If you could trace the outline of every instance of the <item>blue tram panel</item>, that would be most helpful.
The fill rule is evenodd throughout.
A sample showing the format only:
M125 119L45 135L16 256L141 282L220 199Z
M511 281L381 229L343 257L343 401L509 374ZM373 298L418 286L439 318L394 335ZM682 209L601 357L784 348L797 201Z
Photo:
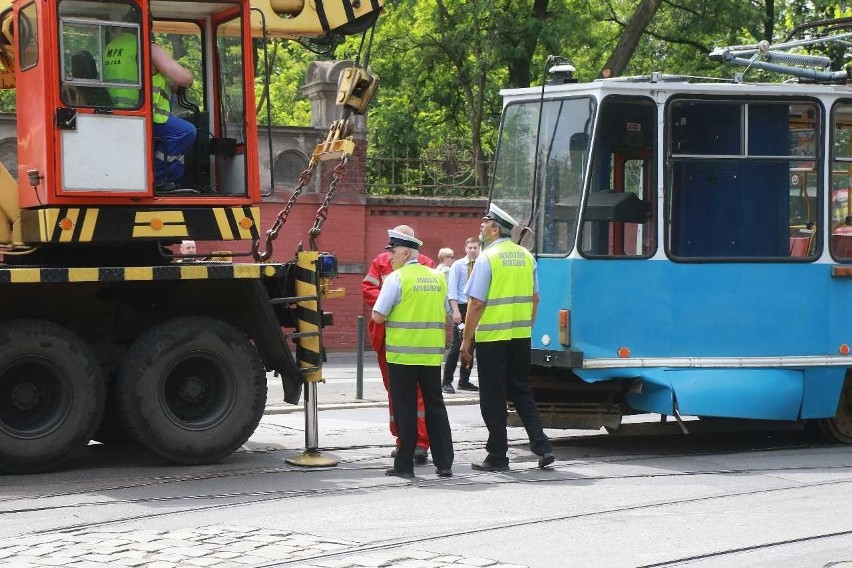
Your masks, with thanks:
M525 237L537 258L541 300L533 332L531 380L545 424L555 427L617 426L624 414L641 413L797 421L816 419L831 438L852 443L852 405L844 404L852 382L845 380L852 361L852 137L852 98L830 85L809 82L777 84L710 83L656 75L648 78L611 79L585 83L555 81L544 87L503 91L504 114L490 199L528 225L534 238Z

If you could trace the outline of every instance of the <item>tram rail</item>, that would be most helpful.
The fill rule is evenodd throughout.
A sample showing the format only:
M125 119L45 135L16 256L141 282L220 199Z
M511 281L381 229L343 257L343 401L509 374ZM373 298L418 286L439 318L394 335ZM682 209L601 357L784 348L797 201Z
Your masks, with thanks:
M90 523L74 524L35 531L15 536L43 535L181 514L244 506L303 497L325 497L364 492L386 491L408 485L420 487L457 485L486 486L537 483L560 483L639 479L651 479L708 476L726 476L816 471L852 471L852 463L834 465L699 469L683 471L633 473L617 475L567 475L572 467L617 462L621 464L654 459L720 455L742 453L742 449L722 452L683 452L672 454L627 457L623 456L604 456L595 460L583 459L558 462L553 471L559 475L527 477L517 474L540 473L533 464L526 468L516 467L509 473L500 474L471 472L457 475L451 480L420 478L412 482L402 481L392 483L383 478L378 482L344 487L261 491L243 491L193 494L54 504L13 508L0 511L0 519L11 519L16 515L88 507L105 507L154 503L158 504L205 500L237 500L229 503L216 503L177 510L127 516ZM342 471L377 471L386 468L386 463L354 467L340 466L333 469L319 469L307 470L290 466L250 468L234 471L185 476L140 478L138 482L77 489L73 491L4 498L0 502L8 506L17 501L24 501L31 505L34 500L58 499L82 494L103 493L169 483L178 483L242 477L252 475L285 474L313 475ZM689 499L657 502L652 506L660 506L722 498L766 493L783 490L852 483L850 478L829 480L808 484L802 484ZM764 453L818 447L812 444L794 446L780 446L757 450ZM648 506L638 505L580 514L580 516L627 511ZM553 521L571 519L573 515L551 517ZM485 530L496 530L499 525Z

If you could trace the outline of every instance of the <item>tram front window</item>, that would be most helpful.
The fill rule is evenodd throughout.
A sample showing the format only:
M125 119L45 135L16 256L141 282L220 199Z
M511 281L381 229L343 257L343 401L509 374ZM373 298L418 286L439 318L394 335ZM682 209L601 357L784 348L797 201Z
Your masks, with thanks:
M536 227L538 252L542 254L567 254L572 250L576 233L578 207L588 155L592 117L595 107L593 98L581 98L545 101L542 105L538 100L509 104L505 110L494 173L491 198L499 206L508 212L524 226Z

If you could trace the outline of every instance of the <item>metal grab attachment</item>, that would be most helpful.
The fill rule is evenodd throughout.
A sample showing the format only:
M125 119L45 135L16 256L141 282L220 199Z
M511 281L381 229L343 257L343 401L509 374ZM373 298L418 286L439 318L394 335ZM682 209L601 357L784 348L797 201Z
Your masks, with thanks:
M260 241L254 241L252 245L252 255L256 262L266 262L271 258L273 251L273 242L277 237L296 201L306 185L310 183L314 171L319 162L336 159L340 159L340 163L334 169L329 187L323 202L317 211L314 224L308 233L311 250L317 251L316 241L321 233L321 227L327 216L330 203L341 180L349 159L355 152L355 143L352 136L353 127L348 118L353 114L363 114L376 92L379 81L377 76L356 65L345 70L341 78L336 104L343 107L340 118L332 123L324 141L316 146L307 169L300 175L298 184L284 209L279 212L274 223L266 233L263 252L260 252Z
M379 81L377 76L365 69L357 66L353 66L345 70L340 82L336 104L341 105L355 114L362 115L371 101L378 87ZM344 114L344 120L347 118Z

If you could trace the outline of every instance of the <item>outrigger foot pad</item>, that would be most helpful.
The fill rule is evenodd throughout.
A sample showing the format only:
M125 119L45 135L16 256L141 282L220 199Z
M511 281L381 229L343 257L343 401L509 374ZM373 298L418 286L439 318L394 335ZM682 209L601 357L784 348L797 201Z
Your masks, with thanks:
M300 455L292 458L285 458L286 463L302 467L332 467L338 465L338 460L327 456L316 450L307 450Z

